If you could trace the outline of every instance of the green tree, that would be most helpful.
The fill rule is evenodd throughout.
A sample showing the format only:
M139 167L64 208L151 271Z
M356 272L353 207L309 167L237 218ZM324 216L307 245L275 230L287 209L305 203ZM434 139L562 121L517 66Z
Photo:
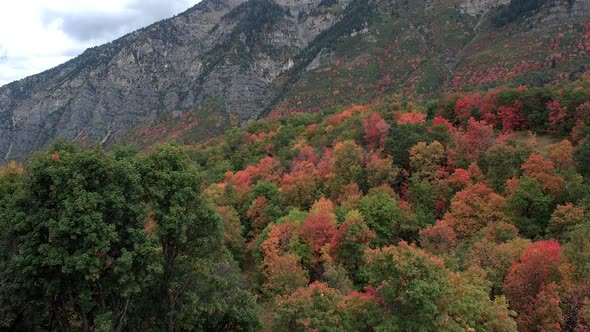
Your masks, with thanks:
M384 147L385 151L390 155L394 156L394 161L397 165L407 169L410 165L410 149L418 143L423 142L429 143L431 140L426 129L426 126L422 124L417 125L407 124L402 124L404 125L393 126L390 132L390 136L385 140Z
M160 259L162 273L156 300L160 305L157 313L158 321L165 324L166 330L173 331L177 326L177 322L184 326L190 325L191 320L195 321L200 318L194 311L200 301L199 293L187 286L187 282L200 272L199 266L207 265L207 258L215 252L223 250L223 228L221 218L200 195L200 182L197 172L182 148L172 145L163 145L153 149L139 161L143 185L153 223L153 232L159 241Z
M357 272L362 260L363 254L375 237L375 232L369 229L362 216L356 209L348 213L345 220L340 226L333 239L328 250L335 260L344 266L354 280L358 281Z
M527 145L521 144L516 145L510 144L504 144L500 145L495 145L488 150L482 159L482 169L486 170L486 175L489 180L492 189L498 192L504 192L506 181L511 178L518 177L521 173L521 166L528 158L532 152L531 148Z
M391 246L373 250L367 252L363 272L369 284L377 288L377 294L383 301L385 309L391 316L383 323L382 330L397 331L416 331L437 330L437 326L441 323L444 318L438 304L447 293L449 286L449 276L441 261L430 256L421 250L402 242L397 246Z
M366 264L363 271L370 285L374 285L385 309L386 317L376 329L386 331L455 331L471 330L486 331L516 331L516 323L508 316L508 306L504 297L498 297L492 302L489 297L490 283L484 280L484 272L480 270L472 270L462 273L452 273L445 268L442 261L413 246L402 241L398 246L392 246L366 251Z
M517 181L517 186L507 200L509 209L512 213L513 220L515 225L519 230L520 234L531 239L544 237L545 230L551 217L551 214L555 205L552 199L549 195L544 193L538 181L525 175Z
M574 158L577 164L577 168L578 172L586 178L590 177L590 140L586 138L574 151Z
M397 205L397 200L386 191L381 189L374 190L363 198L359 206L359 209L366 223L371 230L375 231L376 237L373 243L376 246L390 245L399 241L403 231L407 225L400 225L401 212Z
M21 194L10 208L2 213L1 222L11 235L15 249L8 261L12 275L4 275L2 279L20 287L18 294L34 304L42 304L42 311L33 314L27 318L30 322L52 329L70 330L75 319L83 331L91 331L99 327L101 322L108 325L101 328L120 330L124 327L129 305L150 282L157 267L151 259L156 245L145 229L147 213L141 199L142 191L139 175L131 159L114 157L97 148L87 151L73 144L56 144L47 153L35 155L25 170ZM7 202L4 196L1 201Z
M277 219L282 212L282 197L277 188L272 182L266 180L258 183L253 189L243 207L242 220L244 220L245 232L248 237L252 238L265 228L269 223Z
M351 140L345 140L347 141L337 143L334 148L334 153L333 164L335 176L340 184L346 184L352 182L358 183L361 174L363 163L363 158L362 149Z

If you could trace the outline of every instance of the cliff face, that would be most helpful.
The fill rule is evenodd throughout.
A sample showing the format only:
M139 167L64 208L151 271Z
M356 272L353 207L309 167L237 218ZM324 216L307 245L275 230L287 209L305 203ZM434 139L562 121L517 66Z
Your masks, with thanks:
M57 139L108 143L140 123L149 123L165 114L180 114L212 98L223 99L219 112L244 121L258 114L274 97L273 83L276 77L293 66L292 58L323 30L330 26L338 19L337 15L317 11L320 0L293 1L289 0L274 2L270 0L205 0L186 12L130 34L108 44L88 50L78 57L53 69L0 88L0 161L26 156Z
M470 15L483 15L487 13L491 9L498 6L509 3L511 0L463 0L461 6L462 11Z

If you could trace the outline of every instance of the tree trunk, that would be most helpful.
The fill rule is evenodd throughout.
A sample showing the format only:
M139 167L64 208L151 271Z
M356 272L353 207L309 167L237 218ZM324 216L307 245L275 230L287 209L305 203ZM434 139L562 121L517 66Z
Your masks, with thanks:
M71 328L70 321L64 306L63 301L59 296L54 298L49 298L48 301L52 316L53 316L59 327L59 330L66 332L70 332Z
M173 311L175 304L175 297L170 292L170 285L172 280L176 257L176 251L173 245L166 241L163 245L163 252L164 256L163 269L164 270L160 289L160 299L164 300L165 302L162 309L161 316L166 322L166 326L167 331L174 331L175 319L170 313Z
M82 325L82 331L85 332L90 332L92 331L87 315L84 313L80 313L80 318Z
M114 332L118 332L122 331L125 324L126 315L129 303L129 299L126 299L124 303L122 304L119 302L117 305L117 309L116 314L114 311L113 314L112 318L113 330Z

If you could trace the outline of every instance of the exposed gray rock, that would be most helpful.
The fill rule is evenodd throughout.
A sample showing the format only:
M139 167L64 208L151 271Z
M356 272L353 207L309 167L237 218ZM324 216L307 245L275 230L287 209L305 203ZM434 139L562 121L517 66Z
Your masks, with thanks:
M277 77L294 66L293 57L321 32L335 23L339 18L333 14L321 14L316 10L321 0L275 0L285 13L278 15L273 14L273 21L260 23L265 27L249 25L255 18L244 0L205 0L184 13L132 33L105 45L89 49L77 58L46 72L0 87L0 161L22 158L60 138L68 141L81 140L107 144L140 123L155 121L161 113L179 114L211 98L223 98L225 107L218 112L234 113L243 122L259 114L275 96L273 85ZM269 0L250 0L251 3L269 3ZM260 47L251 42L255 36Z
M462 0L461 6L461 10L466 13L473 16L478 15L484 15L491 9L498 6L509 3L511 0Z

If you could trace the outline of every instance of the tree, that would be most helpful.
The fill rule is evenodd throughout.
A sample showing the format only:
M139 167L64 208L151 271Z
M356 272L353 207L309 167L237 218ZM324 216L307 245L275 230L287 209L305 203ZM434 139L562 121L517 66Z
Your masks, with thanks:
M0 245L3 249L0 253L0 298L0 325L1 329L31 330L36 324L40 324L41 319L37 317L38 313L46 311L44 297L35 295L36 289L30 289L24 285L22 280L24 276L13 259L18 250L20 237L16 232L15 224L25 216L20 207L24 199L26 192L24 185L24 169L12 162L0 168L0 226L3 230L0 234Z
M342 328L342 316L334 314L334 310L343 297L339 291L331 288L326 284L322 283L314 283L306 288L301 288L290 294L277 300L275 312L271 325L273 330L290 331L305 331L309 330L324 331L333 330L339 327Z
M194 307L199 300L197 292L191 289L184 291L183 286L199 270L195 270L200 262L204 262L213 253L223 250L223 227L220 217L200 195L200 182L196 171L182 148L171 145L154 147L140 162L142 181L155 226L154 232L161 248L161 265L162 275L159 282L158 302L162 302L157 313L158 320L165 323L166 330L173 331L179 319L182 325L190 324L190 319L199 319Z
M350 140L339 142L335 145L334 150L333 164L334 174L340 183L345 184L352 182L358 182L362 170L363 160L362 149Z
M408 191L407 192L407 198L408 198L416 218L416 221L420 227L424 227L427 225L433 225L438 214L435 203L435 198L440 197L446 194L444 186L441 181L430 182L426 180L421 180L415 175L410 178Z
M236 261L241 261L246 248L246 243L243 235L244 229L242 225L238 214L232 206L223 206L219 207L215 206L215 209L219 214L222 220L224 228L224 239L225 245L232 254Z
M338 198L336 201L340 206L342 208L346 211L350 211L358 208L358 206L363 197L363 195L359 188L359 186L354 182L347 185L341 187L341 190Z
M467 97L457 100L454 110L456 120L465 124L469 118L477 116L479 114L475 114L478 110L480 102L481 104L481 99L478 94L471 96Z
M514 321L509 317L506 302L501 296L494 301L489 300L489 286L480 270L471 270L464 273L452 273L445 268L441 260L401 241L398 246L392 246L367 251L363 271L369 285L376 285L377 296L381 299L387 316L379 326L378 330L414 331L439 330L464 330L501 331L515 331Z
M535 87L520 91L519 101L521 105L521 111L522 115L526 120L527 127L532 130L538 133L542 133L546 131L548 126L550 111L548 104L554 99L554 93L549 89L542 87Z
M303 254L297 255L291 247L295 246L297 226L290 221L286 221L284 224L278 225L273 224L269 225L270 230L265 239L261 237L260 249L263 255L260 269L265 279L262 286L263 294L270 296L289 294L299 288L309 284L308 272L304 270L301 262Z
M557 198L562 192L564 184L564 179L555 175L553 170L555 165L550 161L546 161L540 154L533 153L526 162L522 165L522 169L525 176L528 176L536 180L537 180L544 192L550 194L553 198Z
M508 188L508 208L511 212L513 221L519 230L520 234L531 239L544 237L544 233L549 221L554 205L552 198L547 194L544 193L538 181L527 176L524 176L519 179L511 182L511 188Z
M373 112L363 121L363 125L365 132L365 139L368 143L370 148L377 148L382 147L385 139L389 132L390 127L385 120L378 114L380 113Z
M175 314L175 329L186 331L192 330L207 331L256 331L260 328L258 308L254 300L254 296L249 292L249 282L225 249L214 253L205 260L196 262L197 267L191 264L178 264L183 278L174 284L174 291L182 294L177 300ZM144 330L150 330L145 318L137 317L132 326ZM147 304L153 306L153 302Z
M555 239L561 242L565 240L568 233L572 230L575 225L582 223L585 219L585 209L582 207L577 207L570 203L563 205L558 205L552 214L546 229L546 236L551 239Z
M301 265L299 257L290 253L278 256L267 256L264 260L264 268L263 273L266 278L262 289L264 294L269 296L290 294L297 289L308 285L309 281L308 274Z
M549 160L553 163L554 167L558 173L565 172L574 168L575 166L575 162L573 157L573 153L574 149L570 141L564 140L559 143L553 144L548 146L547 148Z
M381 158L376 152L372 152L367 156L366 169L367 183L370 188L374 188L384 184L392 183L398 174L398 170L394 168L392 158L388 156L389 157Z
M530 245L531 241L515 237L505 242L500 243L496 240L486 237L470 246L469 250L465 255L465 267L477 267L483 269L486 273L486 279L491 282L491 295L496 296L504 294L504 286L506 278L513 263L519 259L525 249Z
M549 241L541 241L530 244L523 252L518 262L514 262L505 281L504 289L507 297L510 301L510 306L519 313L518 324L520 330L529 326L531 321L538 325L538 320L544 320L548 319L552 324L558 323L561 313L557 311L543 313L540 309L537 313L537 307L544 307L548 310L555 302L555 296L553 292L553 283L558 284L564 279L561 268L561 247L557 241L551 240ZM542 318L538 315L549 315L549 317Z
M71 330L72 325L79 325L83 331L93 331L104 319L105 324L100 327L119 331L125 326L129 306L136 301L144 288L148 287L154 276L157 261L152 258L156 243L146 230L147 214L142 198L140 178L131 159L107 154L98 148L88 151L71 144L55 144L48 152L36 155L24 171L22 186L12 200L5 195L16 188L3 186L1 202L8 209L1 212L0 222L11 238L12 247L15 251L2 263L12 275L2 275L3 285L18 286L12 296L19 294L40 311L28 313L28 327L43 326L49 329Z
M421 330L437 330L445 317L445 313L438 305L447 294L450 283L448 273L445 269L442 261L429 255L417 248L402 242L397 246L390 246L367 251L363 271L365 277L368 283L376 288L378 296L382 299L388 317L381 329L388 330L414 331Z
M554 284L544 285L532 302L528 304L521 314L517 319L519 329L527 331L562 331L564 320L563 313L560 307L560 299L555 289L556 285Z
M465 132L457 135L456 142L458 152L461 159L467 161L476 161L495 143L495 135L492 126L482 121L477 121L473 118L470 118Z
M517 100L514 105L504 106L498 106L498 116L502 123L502 129L506 132L523 129L526 125L526 120L522 114L522 104Z
M354 280L358 280L357 272L360 267L364 250L368 248L370 243L374 240L376 236L375 232L369 229L362 216L356 209L347 214L345 221L340 225L329 246L329 252L333 259L343 265L353 278Z
M468 171L465 170L460 168L458 168L449 176L448 181L452 186L456 188L463 189L467 187L468 185L472 184L471 178Z
M441 168L445 159L445 150L441 143L437 141L433 141L432 143L428 144L424 142L421 142L413 146L410 150L410 168L420 179L433 180L438 176Z
M579 173L585 177L590 177L590 139L585 139L581 144L577 146L574 152L574 158L577 164L577 169Z
M291 205L305 210L309 209L316 199L316 193L318 176L312 163L308 168L299 170L284 174L283 178L282 178L280 191L284 198L285 202Z
M590 285L590 222L585 221L572 227L570 231L566 233L564 248L564 253L568 260L573 265L574 271L574 275L577 281L583 284Z
M277 219L282 211L281 208L282 204L281 200L281 196L277 187L271 182L267 180L258 182L252 190L244 205L245 213L243 214L244 218L245 230L248 238L252 238L268 225L271 222Z
M428 134L425 124L403 124L395 126L391 129L389 137L385 139L384 149L388 154L392 156L395 164L403 168L409 168L409 152L410 148L420 142L429 142L432 140Z
M581 308L578 314L579 318L575 325L577 325L575 331L578 332L587 332L590 328L590 299L587 298L585 301L585 304L583 308Z
M376 235L374 242L375 246L381 246L391 244L399 241L402 234L402 229L410 225L400 225L400 217L401 213L397 205L397 201L384 190L375 190L363 198L359 206L359 209L365 221L371 230L375 231Z
M454 230L448 226L446 222L441 220L437 220L436 224L420 230L420 246L430 253L439 255L449 253L457 246L457 237Z
M397 123L398 125L402 125L411 124L409 125L425 124L426 122L426 114L421 113L415 110L411 111L413 112L407 112L400 115L397 119Z
M333 211L333 204L327 200L324 201L320 200L312 208L312 210L308 217L303 224L301 228L301 237L308 245L314 254L319 255L319 254L323 247L331 241L336 231L336 217Z
M495 145L488 150L482 159L482 167L485 171L491 187L498 192L504 192L506 181L511 178L520 176L522 164L528 159L532 151L528 145L521 144L517 145L507 144L498 144L500 145Z
M459 192L452 198L451 203L450 211L445 214L444 220L455 232L459 241L467 239L486 226L491 224L508 221L503 211L506 206L506 200L502 197L496 194L489 188L483 184L469 185L466 189Z
M444 308L450 319L441 324L441 330L469 330L494 331L516 331L516 322L509 316L508 304L504 296L498 296L492 301L489 296L490 290L490 283L484 278L485 274L482 270L476 268L472 268L462 273L450 273L450 289L443 301L439 306Z
M338 330L357 331L368 331L372 330L382 313L381 309L374 295L370 293L361 293L355 292L345 296L339 291L330 287L324 283L315 282L305 288L301 288L289 295L277 299L273 317L269 329L280 331L334 331Z

